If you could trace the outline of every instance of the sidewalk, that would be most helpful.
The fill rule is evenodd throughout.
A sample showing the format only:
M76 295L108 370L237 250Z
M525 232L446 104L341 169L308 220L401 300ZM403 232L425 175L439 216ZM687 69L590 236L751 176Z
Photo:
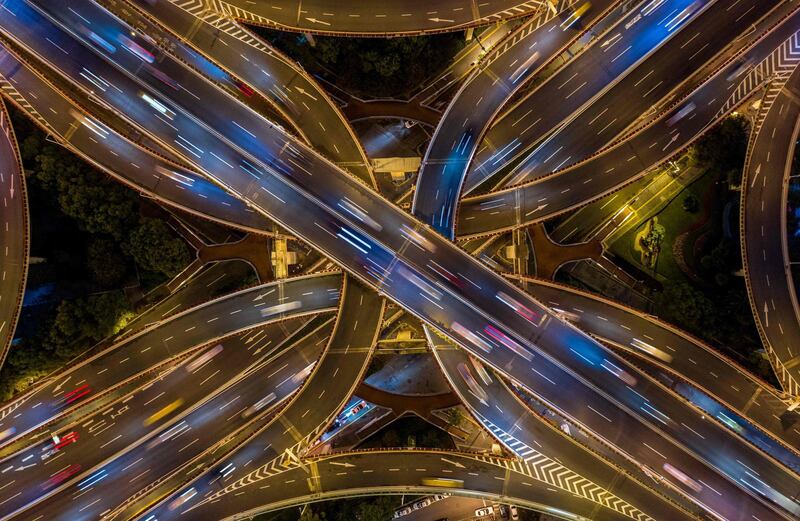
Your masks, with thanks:
M703 174L705 170L694 167L682 169L677 177L665 170L636 196L633 200L629 202L594 236L608 246L634 228L645 222L657 214L665 207L685 188Z

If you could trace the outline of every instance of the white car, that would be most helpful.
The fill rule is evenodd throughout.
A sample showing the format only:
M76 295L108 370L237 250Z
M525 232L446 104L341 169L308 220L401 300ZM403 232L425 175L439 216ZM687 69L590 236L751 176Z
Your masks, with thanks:
M487 506L475 510L475 516L478 517L489 516L494 514L494 508L491 506Z
M411 513L412 511L410 507L406 507L396 512L395 511L394 518L396 519Z

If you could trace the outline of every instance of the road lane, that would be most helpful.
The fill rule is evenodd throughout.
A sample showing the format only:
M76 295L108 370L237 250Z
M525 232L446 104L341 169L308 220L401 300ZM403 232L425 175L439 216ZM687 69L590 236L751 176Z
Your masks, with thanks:
M292 122L306 140L318 151L366 183L375 186L375 180L365 153L352 128L334 102L316 81L297 64L234 22L222 17L199 17L167 0L150 1L140 0L134 3L138 10L114 0L104 0L115 12L128 11L138 23L133 26L146 29L147 34L160 33L140 12L155 20L169 31L165 36L174 48L173 54L190 63L197 62L205 56L213 61L209 64L199 63L204 73L215 65L233 74L237 81L243 81L277 107L288 121Z
M448 31L506 20L535 12L543 7L543 2L532 0L488 0L477 3L464 0L444 0L433 5L429 2L418 0L394 0L387 2L374 3L357 0L303 0L281 0L268 3L254 3L248 0L215 0L213 5L216 10L237 19L242 19L261 25L306 32L372 36L409 35ZM195 0L181 0L195 9L203 9L203 3Z
M523 85L584 32L586 26L591 26L615 4L615 0L606 0L596 3L582 22L563 29L563 20L573 9L570 4L557 16L550 10L542 11L509 36L501 46L487 55L479 64L477 70L470 75L450 102L433 135L426 151L418 176L411 212L451 239L456 207L461 190L461 186L476 150L487 128L499 110ZM614 12L623 10L617 7Z
M59 438L66 439L71 432L77 436L77 440L52 453L53 441L49 436L9 458L4 459L1 464L6 471L0 484L0 498L5 512L14 512L56 493L65 485L50 477L64 467L77 470L70 480L81 480L102 464L120 456L187 414L238 381L249 371L260 365L269 364L276 370L275 361L291 344L293 336L297 336L310 319L297 318L225 338L182 363L168 368L159 377L138 390L58 431ZM176 406L166 416L169 422L152 420L158 413L171 405ZM203 354L211 357L206 363L200 358ZM295 364L295 372L303 368Z
M296 185L288 185L274 173L259 171L258 180L243 182L242 178L226 175L226 184L234 183L229 188L237 192L283 224L292 222L290 229L298 226L305 227L302 235L340 263L345 265L361 278L374 284L375 273L379 274L381 289L402 305L438 328L448 331L472 350L481 351L469 337L452 332L453 317L458 316L462 326L469 330L482 330L486 324L486 317L493 314L500 318L496 326L491 326L501 338L506 338L503 329L528 345L528 337L537 351L550 357L560 358L601 387L612 389L616 400L639 402L637 398L619 386L619 380L600 367L574 366L576 358L559 347L569 340L584 351L581 356L602 354L614 358L614 364L626 367L626 363L603 350L592 341L558 320L544 320L540 331L531 330L531 324L528 319L495 303L494 291L488 294L480 289L482 281L485 287L500 288L515 300L525 302L539 313L545 313L544 309L522 293L486 270L469 257L434 235L417 226L417 231L437 249L436 261L431 265L426 248L410 245L404 237L382 234L387 244L377 243L361 230L353 231L327 212L322 212L319 204L298 193ZM292 144L290 154L301 169L293 179L318 201L341 201L341 186L347 186L349 200L362 208L369 208L369 217L385 230L402 230L400 224L413 223L411 219L374 196L366 187L352 185L346 177L338 175L325 176L326 189L317 177L314 184L308 184L301 172L323 172L326 163L313 163L318 159L312 155L306 155L302 144ZM702 444L703 457L722 462L726 460L725 452L734 452L742 459L759 468L766 462L757 462L759 456L726 435L716 426L700 424L701 419L659 389L648 386L647 390L665 408L698 430L715 429L714 437L721 437L725 442L713 446ZM240 164L239 160L204 136L196 122L189 126L176 114L175 123L181 125L185 142L191 144L203 153L211 147L216 154L224 154L229 164ZM456 270L464 280L473 282L478 291L463 283L457 296L451 286L458 283L434 284L445 291L439 297L441 304L432 301L417 289L421 285L427 288L433 287L424 278L441 278L441 267L453 274ZM119 97L116 92L107 91L107 98L115 103L119 100L129 117L143 117L148 113L137 107L134 96ZM501 367L511 360L529 357L516 351L495 350L491 353L492 365ZM250 149L269 146L269 141L263 139L256 142L245 136L249 131L235 133L238 145ZM641 431L644 426L640 421L653 422L642 417L638 420L623 420L627 413L620 416L614 426ZM644 430L638 439L648 439L668 453L678 448L665 446L662 438L653 431ZM29 38L30 28L20 26L5 34L25 38L28 45L37 46L41 43ZM109 69L102 74L118 88L125 87L128 80ZM81 51L73 43L50 32L51 38L57 38L59 47L68 48L72 56L80 55ZM767 471L761 475L770 480L770 486L780 489L791 486L791 481L775 475L766 477ZM691 443L695 448L698 444L675 423L670 429L670 434ZM308 223L294 223L289 216L301 208L309 217ZM595 393L592 399L612 408L620 407ZM100 70L89 55L82 55L81 64ZM56 66L66 71L75 65L62 59ZM151 131L170 133L156 122L152 122ZM722 466L727 473L738 476L742 469ZM292 201L292 211L274 201ZM785 494L779 492L776 498L788 508L794 508L784 502ZM199 152L195 160L212 166ZM248 161L255 161L264 167L263 161L248 154ZM396 284L399 279L412 280L415 284ZM17 21L3 16L2 23L6 25ZM155 85L165 97L168 87ZM124 66L124 59L120 56L116 66ZM54 52L50 47L43 47L44 54ZM747 508L759 510L760 506L748 504ZM402 261L396 256L395 251L403 252ZM279 132L268 137L281 139ZM769 473L782 473L777 469L770 469ZM480 312L473 306L479 302ZM261 152L258 157L270 157ZM384 211L372 211L377 206ZM205 117L214 115L197 113ZM218 166L213 171L221 172ZM637 405L631 410L640 410ZM453 264L457 260L459 269ZM527 372L523 380L529 379ZM191 100L182 100L191 104Z
M694 516L686 511L688 501L682 500L682 508L672 500L654 491L650 483L636 481L627 472L568 438L561 432L530 411L504 384L487 372L482 376L468 355L446 340L431 334L429 339L438 363L462 401L485 427L510 451L518 457L549 469L548 473L541 473L546 478L558 475L560 479L551 481L551 486L563 488L565 483L574 494L594 499L586 486L572 488L571 484L587 480L616 497L602 502L606 507L635 516L638 512L656 520L667 519L690 519ZM472 389L462 375L462 370L473 377L474 383L487 394L485 400Z
M631 182L686 147L721 118L730 113L773 74L795 68L800 55L792 44L800 17L794 4L784 4L789 13L775 25L770 25L758 41L728 62L686 97L677 101L650 123L624 140L573 166L519 186L461 200L457 220L457 236L466 238L498 233L552 217L586 204ZM734 74L747 59L758 65L747 75L738 77ZM689 106L690 114L681 114Z
M797 454L800 446L800 435L795 425L798 418L790 412L782 394L727 357L688 334L647 314L598 296L558 284L538 279L511 277L519 281L538 299L557 310L562 310L579 327L591 335L645 360L657 367L653 372L661 382L674 388L691 402L697 395L686 386L675 385L672 375L681 378L723 405L710 405L704 397L697 405L724 422L730 421L730 410L746 418L765 432L750 431L754 427L744 424L734 428L740 430L749 430L748 439L752 439L763 449L796 471L800 471L800 461ZM782 443L778 447L769 436Z
M5 360L12 342L22 304L27 275L29 248L29 224L27 195L21 162L15 136L5 106L0 102L0 176L0 191L2 202L0 209L0 249L3 253L0 277L0 367Z
M800 91L800 73L796 70L785 83L778 80L770 88L768 96L775 97L771 104L764 107L758 121L763 121L751 141L745 173L742 183L742 250L749 298L759 332L779 380L785 391L796 400L800 395L800 356L796 344L800 334L800 317L787 248L787 230L786 226L787 196L799 125L800 107L797 96Z
M246 329L296 316L335 309L338 302L342 277L338 273L297 278L263 285L230 294L164 319L161 323L154 324L44 382L1 410L0 428L4 430L13 426L17 432L5 444L85 403L81 399L67 405L59 403L63 395L85 385L92 391L83 400L90 400L108 392L122 382L150 372L156 367L189 350ZM276 307L285 302L296 302L300 305L289 310Z
M148 442L139 444L127 451L92 468L87 477L69 480L60 493L26 506L23 518L80 521L99 518L101 514L124 501L140 487L161 479L176 469L186 465L195 465L204 455L213 450L225 439L270 416L271 411L294 392L300 386L307 374L306 370L314 364L332 327L332 317L318 322L312 331L304 330L292 345L270 363L262 364L247 374L235 385L229 387L183 417L176 416L173 422L168 422L152 433ZM7 520L13 516L12 512L2 518ZM216 468L213 472L218 478L220 469Z
M225 500L206 504L193 513L205 519L219 519L258 506L252 494L242 495L240 488L258 482L269 469L274 459L287 450L298 456L303 456L336 417L349 399L367 367L383 323L384 300L371 290L348 278L343 292L342 303L334 332L322 357L305 385L275 420L233 454L215 465L224 466L231 465L242 470L229 473L221 480L211 473L188 483L184 478L181 489L144 514L140 514L147 506L164 497L165 491L159 490L136 502L125 506L119 515L126 519L138 514L145 518L153 515L160 520L173 517L169 505L178 499L185 489L191 486L201 498L221 491L226 493Z

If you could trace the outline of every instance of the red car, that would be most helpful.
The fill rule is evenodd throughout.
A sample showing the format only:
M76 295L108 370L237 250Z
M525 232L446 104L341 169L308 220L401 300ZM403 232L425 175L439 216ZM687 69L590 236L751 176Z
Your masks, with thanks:
M233 82L236 86L238 90L244 94L245 96L250 97L254 95L255 91L251 87L244 83L238 80L234 79Z
M62 483L72 476L76 474L80 471L81 467L79 464L72 464L63 470L55 474L42 485L42 489L46 491Z

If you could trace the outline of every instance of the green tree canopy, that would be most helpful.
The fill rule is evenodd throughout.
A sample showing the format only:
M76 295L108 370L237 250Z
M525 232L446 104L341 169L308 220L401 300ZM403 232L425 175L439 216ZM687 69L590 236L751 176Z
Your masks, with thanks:
M747 147L748 131L748 122L744 116L732 116L725 119L711 130L701 137L693 147L693 158L697 165L704 168L712 168L722 172L734 170L739 171L738 178L742 170ZM729 178L736 179L738 174L728 174Z
M27 164L32 164L32 179L47 191L53 192L63 213L77 221L86 232L107 234L117 239L121 239L128 228L136 221L138 204L135 193L88 166L75 156L67 153L60 146L44 141L38 133L27 137L23 142L20 153Z
M301 512L299 519L299 521L326 521L327 517L324 512L318 512L314 511L312 505L307 505Z
M134 260L138 265L144 269L160 273L168 277L172 277L183 269L190 261L189 250L183 241L174 236L167 224L160 220L149 218L143 218L138 227L133 230L123 248Z
M658 251L665 236L665 229L663 225L656 223L654 223L645 237L643 237L641 241L644 248L651 253L654 253Z
M714 304L702 293L689 284L684 282L667 285L664 290L659 296L657 304L667 320L680 324L694 332L705 330L710 332L716 329L714 322Z
M87 251L87 265L95 281L99 284L105 287L110 287L120 282L126 273L126 259L113 241L105 238L97 238L89 244Z
M129 304L122 291L115 291L90 296L86 298L63 301L59 306L53 323L49 333L49 340L58 355L64 358L69 358L75 354L70 350L76 341L86 339L95 342L118 331L132 314L129 308Z
M415 89L445 68L466 43L463 31L427 36L384 38L346 38L326 36L314 36L315 46L311 46L305 37L281 31L253 28L256 32L298 61L308 70L325 78L352 93L365 97L402 96Z

